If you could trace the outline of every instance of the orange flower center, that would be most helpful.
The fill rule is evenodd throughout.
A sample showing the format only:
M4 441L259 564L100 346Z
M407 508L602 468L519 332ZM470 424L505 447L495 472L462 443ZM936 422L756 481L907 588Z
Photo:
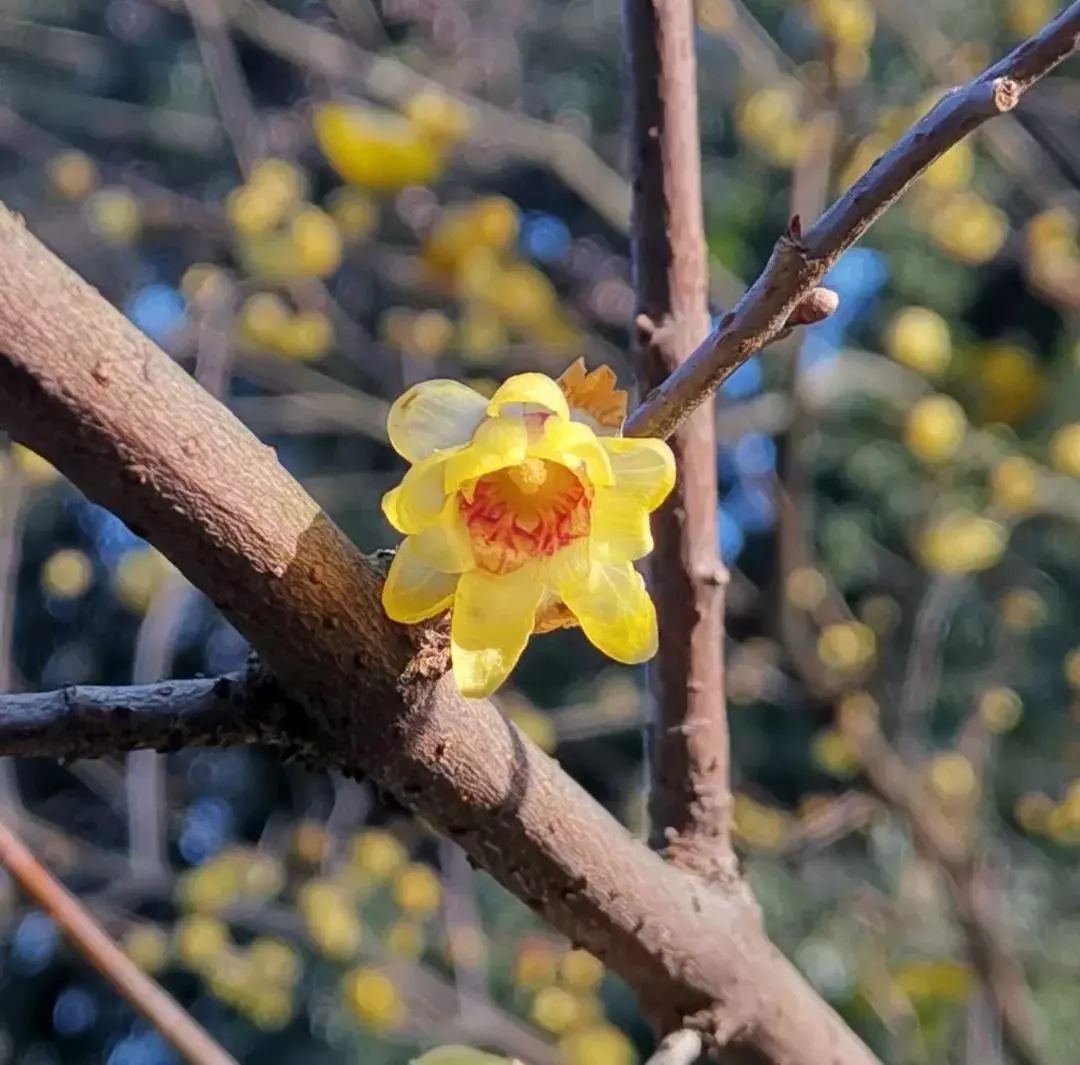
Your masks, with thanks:
M509 573L533 560L554 555L558 550L588 535L591 498L590 489L569 469L557 463L529 457L522 463L479 478L469 491L459 493L459 509L468 529L477 565L490 573Z

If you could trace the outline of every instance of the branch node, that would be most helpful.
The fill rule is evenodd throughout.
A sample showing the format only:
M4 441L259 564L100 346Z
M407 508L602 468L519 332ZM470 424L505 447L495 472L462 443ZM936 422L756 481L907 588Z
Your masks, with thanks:
M1012 110L1018 103L1022 94L1022 87L1012 78L1004 76L995 80L993 84L993 99L994 105L999 112L1004 113Z

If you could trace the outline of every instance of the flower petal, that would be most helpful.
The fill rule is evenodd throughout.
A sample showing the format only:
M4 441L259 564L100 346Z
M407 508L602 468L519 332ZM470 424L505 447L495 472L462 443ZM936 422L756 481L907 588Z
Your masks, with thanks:
M434 569L444 573L457 574L474 568L475 562L471 543L466 526L461 516L456 495L449 496L436 524L409 538L416 556Z
M628 493L601 488L594 497L590 517L590 545L594 561L615 564L635 561L646 556L654 548L648 512L640 499Z
M490 694L504 681L520 657L533 630L535 615L543 590L536 567L529 565L508 574L496 576L478 569L464 574L460 577L452 614L451 651L454 677L462 693L468 697L477 698Z
M500 415L508 405L520 404L526 407L539 407L565 420L569 420L569 409L565 395L557 383L549 377L540 373L525 373L510 377L493 394L487 406L487 413L493 417Z
M563 547L541 563L541 577L546 589L556 589L567 583L588 581L590 563L589 542L583 538Z
M390 524L400 532L408 534L419 533L437 521L446 503L446 493L444 483L446 455L435 454L412 466L406 473L400 485L383 496L382 509Z
M608 454L591 428L583 423L559 420L552 418L545 423L543 436L528 447L530 455L554 461L575 471L583 469L590 483L595 486L605 486L614 484L614 474Z
M388 416L387 429L391 445L401 456L414 463L430 457L433 452L459 446L468 442L485 415L487 400L472 388L453 380L439 379L420 382L407 390L395 401Z
M634 495L648 511L655 510L669 494L675 484L675 462L670 447L663 441L651 438L641 439L603 437L599 441L609 456L615 477L614 487L617 492Z
M636 664L651 658L657 650L657 627L655 609L645 587L643 579L630 563L618 565L592 565L587 581L570 581L562 583L557 590L566 605L577 617L588 639L602 652L615 660L628 664Z
M450 607L459 579L459 575L439 572L418 557L413 537L404 540L394 557L382 592L383 607L390 618L400 623L411 624L433 617Z
M486 419L476 430L471 444L446 459L444 487L446 493L453 493L466 483L496 470L522 463L528 452L528 431L523 419L514 417Z

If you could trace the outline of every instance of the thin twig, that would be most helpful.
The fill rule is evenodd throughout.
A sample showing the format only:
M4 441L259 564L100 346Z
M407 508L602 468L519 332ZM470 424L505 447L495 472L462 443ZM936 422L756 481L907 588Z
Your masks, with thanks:
M1018 120L1010 116L1004 122L991 125L980 131L981 140L1001 168L1015 179L1018 191L1041 204L1056 204L1065 196L1075 201L1077 193L1052 156ZM874 7L915 58L945 86L971 78L975 70L962 52L936 22L934 7L923 0L914 4L911 0L873 0Z
M7 826L0 822L0 862L25 891L57 924L71 943L162 1036L191 1065L237 1065L236 1061L166 992L123 953L72 895L57 882Z
M1023 1065L1045 1065L1046 1060L1036 1035L1033 1003L1022 968L1001 925L1000 914L991 908L985 870L976 859L964 834L919 787L919 778L896 753L872 720L855 714L841 720L847 734L857 748L866 778L879 797L908 821L917 846L945 875L958 922L966 938L974 967L987 987L1002 1025L1003 1038L1012 1055Z
M961 575L937 574L930 581L916 614L913 634L897 706L895 739L901 757L911 758L920 750L922 737L927 732L919 718L931 711L936 701L944 649L944 642L956 610L968 585L966 577Z
M707 339L632 413L624 431L633 436L668 436L744 361L783 332L796 308L820 283L832 265L909 186L934 161L957 142L991 118L1012 111L1026 90L1080 47L1080 2L1075 2L1037 34L965 86L951 92L886 153L804 234L797 218L779 240L765 269L733 310L724 316Z
M659 650L651 672L656 714L649 730L650 802L653 841L674 862L717 879L733 875L735 859L730 844L729 742L723 679L723 590L728 576L717 555L717 489L715 421L708 408L684 424L671 440L679 473L676 488L652 521L656 546L650 565L659 622ZM702 212L693 10L690 5L673 0L624 0L627 60L633 91L634 222L631 239L633 267L639 310L650 325L641 333L642 354L639 378L645 391L663 381L708 328L706 247Z
M216 0L184 0L193 26L199 51L224 127L243 174L247 175L263 153L260 121L238 61L226 18Z

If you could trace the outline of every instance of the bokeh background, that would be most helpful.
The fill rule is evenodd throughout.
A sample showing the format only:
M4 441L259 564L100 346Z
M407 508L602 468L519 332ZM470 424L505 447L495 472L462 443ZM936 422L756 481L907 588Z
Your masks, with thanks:
M915 852L906 825L866 790L843 722L878 715L929 802L983 851L1050 1046L1062 1062L1080 1058L1080 733L1080 407L1078 401L1080 86L1068 66L983 133L951 150L832 272L840 312L756 357L727 381L717 402L720 548L731 569L727 682L735 758L737 843L774 937L820 991L888 1062L998 1062L1001 1040L937 870ZM51 247L233 408L365 551L394 544L378 500L402 473L382 427L388 404L411 381L451 375L485 391L523 367L557 373L580 354L631 382L625 112L618 5L611 0L0 0L0 197ZM156 975L241 1061L402 1063L431 1045L464 1041L541 1065L633 1065L652 1040L629 992L370 784L311 773L258 751L195 751L66 764L30 760L2 765L4 815L147 971ZM1051 0L697 0L705 206L716 314L754 277L793 211L808 222L944 91L1039 27L1060 5ZM0 459L0 688L18 690L217 673L244 665L243 639L151 548L32 453L6 444ZM0 1063L163 1065L171 1054L0 874ZM642 727L646 674L602 661L575 631L536 639L498 705L638 833L644 831Z

